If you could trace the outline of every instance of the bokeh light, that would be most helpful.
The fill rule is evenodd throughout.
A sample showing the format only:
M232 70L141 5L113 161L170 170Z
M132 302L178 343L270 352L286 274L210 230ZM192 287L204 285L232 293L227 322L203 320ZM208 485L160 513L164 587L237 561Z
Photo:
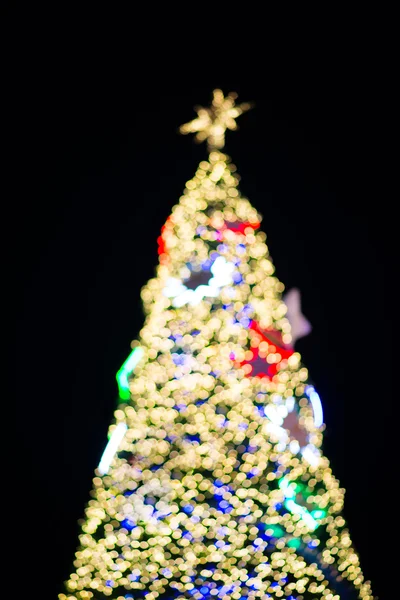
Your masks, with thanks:
M284 287L275 275L264 233L260 230L261 216L239 192L237 171L228 156L217 150L226 127L232 128L233 95L228 103L229 114L223 114L224 102L217 91L218 123L210 113L199 113L202 136L213 146L207 161L202 161L164 226L159 239L159 263L155 275L141 291L146 318L138 339L131 344L135 351L119 372L120 402L108 437L117 441L93 479L92 497L86 509L73 571L59 600L84 600L101 598L162 600L268 598L338 600L344 585L363 600L373 600L369 582L365 581L342 514L344 493L321 449L324 428L321 402L292 343L291 327L282 298ZM198 131L199 121L187 130Z

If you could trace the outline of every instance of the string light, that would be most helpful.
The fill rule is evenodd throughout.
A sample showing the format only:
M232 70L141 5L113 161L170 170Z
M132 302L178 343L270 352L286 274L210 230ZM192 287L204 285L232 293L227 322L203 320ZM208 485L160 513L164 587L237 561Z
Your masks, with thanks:
M128 378L143 355L143 350L139 347L135 347L120 369L117 373L116 377L118 385L119 391L119 395L121 399L130 399L130 394Z
M119 423L117 427L114 430L104 451L98 467L98 471L102 476L108 472L110 465L119 446L122 439L125 434L127 427L125 423Z
M176 600L284 598L337 600L341 584L353 589L361 600L373 600L369 582L365 581L342 514L344 493L322 452L322 408L308 382L308 373L291 344L291 329L282 295L284 287L275 275L264 233L260 230L261 216L239 192L237 171L227 156L215 148L223 143L226 128L235 128L232 119L240 114L231 95L227 100L216 90L213 107L184 130L198 132L212 147L208 160L202 161L164 227L159 238L159 263L155 276L144 286L141 295L147 317L134 350L117 375L120 399L107 448L93 480L92 498L87 506L73 571L59 600L117 599Z
M322 404L319 396L313 387L308 385L305 391L310 400L313 409L314 417L314 423L316 427L321 427L323 424L323 413Z

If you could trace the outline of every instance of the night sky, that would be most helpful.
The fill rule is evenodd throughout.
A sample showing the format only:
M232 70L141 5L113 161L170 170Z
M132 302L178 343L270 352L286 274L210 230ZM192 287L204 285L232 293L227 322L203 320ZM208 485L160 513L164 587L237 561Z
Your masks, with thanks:
M6 174L11 181L7 215L2 224L5 243L3 277L6 282L5 326L12 332L10 345L12 394L2 401L13 409L10 438L19 440L18 448L12 447L14 484L4 519L17 522L28 549L28 577L20 590L41 589L40 598L55 598L70 570L79 530L77 523L89 498L92 475L104 448L117 397L116 372L130 352L130 341L138 336L143 320L140 291L157 264L157 238L162 226L200 161L207 157L206 148L177 133L179 125L195 117L194 104L208 105L214 86L239 92L239 101L254 101L255 108L238 119L239 131L228 132L225 150L239 169L241 191L263 215L262 225L278 276L288 289L296 285L302 292L303 311L314 327L310 335L296 343L324 404L326 426L324 449L346 493L344 512L365 573L376 593L382 594L387 545L392 535L389 458L391 412L394 390L393 334L395 305L394 217L390 204L396 194L385 187L386 155L383 99L376 104L369 92L374 82L354 80L352 72L321 80L313 72L292 74L270 81L238 76L230 78L205 77L196 83L196 74L177 83L131 77L129 82L102 76L100 67L71 69L66 64L30 66L18 77L21 94L11 92L8 114Z

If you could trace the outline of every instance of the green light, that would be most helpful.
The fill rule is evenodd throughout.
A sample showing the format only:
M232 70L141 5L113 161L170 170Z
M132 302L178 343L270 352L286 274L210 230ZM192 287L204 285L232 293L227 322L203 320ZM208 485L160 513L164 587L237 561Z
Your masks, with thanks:
M271 529L273 532L273 536L276 537L282 537L284 534L284 529L279 526L275 525L268 525L266 530Z
M285 477L284 477L280 479L279 484L280 489L284 492L286 498L293 498L295 497L295 493L294 489L290 485L288 481Z
M306 509L298 504L293 499L296 495L296 494L293 488L285 477L282 477L280 480L278 485L283 492L286 499L284 503L285 507L293 514L297 514L300 516L310 529L315 530L319 525L314 517L319 518L315 513L321 513L324 517L324 511L314 511L311 513ZM296 489L304 484L297 484Z
M301 540L298 538L292 538L292 539L288 541L287 545L288 547L299 548L301 544Z
M326 515L326 511L319 509L311 512L312 516L316 519L321 519L325 517Z
M292 514L298 514L307 525L311 529L313 530L317 528L318 524L308 511L304 508L295 502L291 499L287 499L284 504Z
M128 378L142 357L144 353L143 349L137 346L131 353L123 364L119 370L116 375L116 379L118 384L119 391L119 395L121 399L130 399L130 394Z

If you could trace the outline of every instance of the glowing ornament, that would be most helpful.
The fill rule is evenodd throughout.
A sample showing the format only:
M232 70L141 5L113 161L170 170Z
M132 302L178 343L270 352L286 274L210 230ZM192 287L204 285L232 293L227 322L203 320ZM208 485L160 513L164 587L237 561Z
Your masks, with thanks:
M248 358L238 364L244 368L247 375L251 377L266 377L270 379L278 372L280 364L284 359L288 359L294 352L291 346L284 343L282 337L282 333L277 330L263 330L259 325L257 321L253 320L250 324L250 339L254 343L248 350ZM262 350L260 344L265 341L266 344Z

